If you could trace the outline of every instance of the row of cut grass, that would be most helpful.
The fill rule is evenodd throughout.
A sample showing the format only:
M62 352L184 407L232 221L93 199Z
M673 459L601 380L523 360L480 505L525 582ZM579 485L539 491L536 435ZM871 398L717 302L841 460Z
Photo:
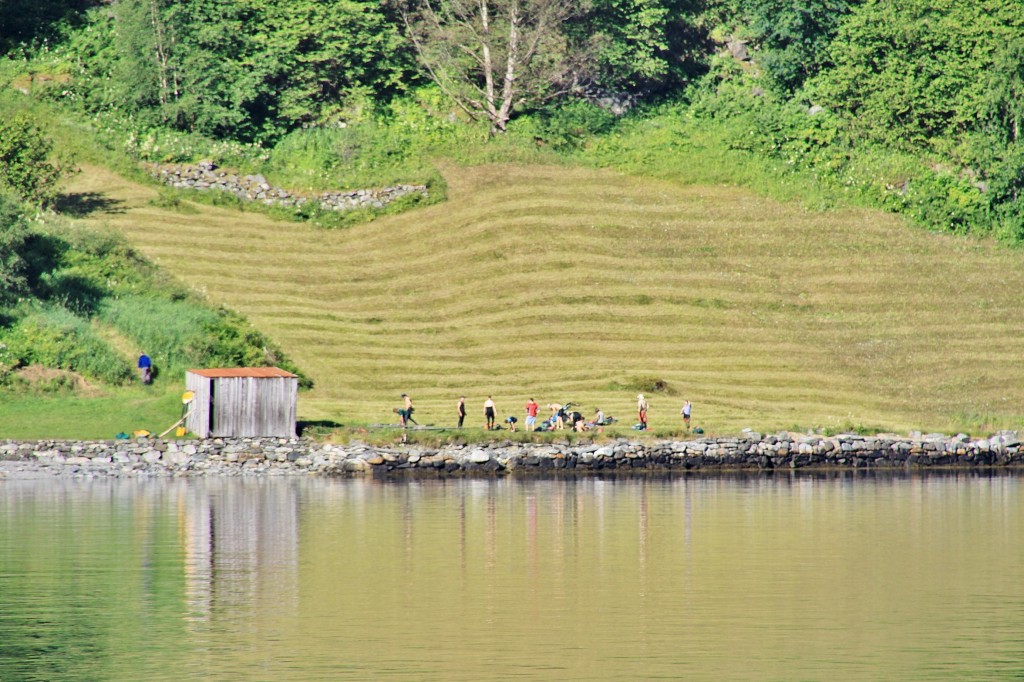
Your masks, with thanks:
M652 426L672 430L683 398L695 402L696 422L713 431L869 424L898 430L1021 427L1024 390L1020 304L1024 281L1023 255L988 243L907 230L895 217L868 210L813 212L732 187L686 185L581 168L491 165L471 168L444 167L449 201L336 232L205 205L191 215L149 204L156 191L94 167L73 180L69 191L96 192L116 200L120 212L97 211L84 220L121 228L142 251L186 282L247 316L313 377L317 388L299 398L302 418L353 423L391 422L401 391L413 394L420 423L451 423L457 396L467 395L473 419L492 394L502 414L519 414L528 396L543 402L571 400L633 422L635 387L663 381L668 390L650 395Z

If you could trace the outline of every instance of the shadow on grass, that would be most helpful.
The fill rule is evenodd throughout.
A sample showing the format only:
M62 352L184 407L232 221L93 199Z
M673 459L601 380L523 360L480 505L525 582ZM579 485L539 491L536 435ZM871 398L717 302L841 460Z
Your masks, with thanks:
M54 202L54 209L58 212L76 218L82 218L96 212L117 213L124 213L123 202L96 192L75 192L60 195Z
M296 432L299 437L315 437L319 435L326 435L336 429L342 428L345 424L331 420L319 420L301 421L296 422Z

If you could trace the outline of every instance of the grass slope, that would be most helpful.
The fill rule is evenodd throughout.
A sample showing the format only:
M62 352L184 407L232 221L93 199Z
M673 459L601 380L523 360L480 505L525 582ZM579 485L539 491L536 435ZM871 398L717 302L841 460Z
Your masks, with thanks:
M118 227L149 257L210 297L244 313L315 379L318 388L300 397L300 417L349 423L387 421L403 390L414 396L420 423L451 423L457 396L467 395L471 425L477 425L486 395L493 395L502 415L516 413L531 395L540 402L574 400L633 422L636 392L660 380L668 390L650 395L652 427L676 429L683 398L694 401L695 422L712 431L798 427L975 430L1024 426L1024 377L1021 293L1024 289L1024 254L979 242L909 230L892 216L860 209L813 213L732 187L692 186L575 168L498 165L444 169L450 199L444 203L335 232L199 204L185 213L149 203L158 193L94 166L73 179L68 191L106 199L84 220Z

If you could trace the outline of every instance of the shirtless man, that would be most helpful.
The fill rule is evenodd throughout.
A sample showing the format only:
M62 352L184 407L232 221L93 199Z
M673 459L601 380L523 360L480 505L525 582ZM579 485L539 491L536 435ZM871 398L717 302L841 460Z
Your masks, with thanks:
M491 396L488 397L484 404L484 413L486 421L486 429L491 431L494 427L496 410L495 404Z
M560 430L564 429L564 414L563 407L561 404L553 403L546 406L552 410L552 414L554 421L554 429Z
M642 430L647 430L647 421L648 403L642 394L637 396L637 405L639 422L642 426Z
M404 428L409 421L418 425L418 423L411 417L414 410L411 399L407 394L403 393L402 396L404 403L404 407L398 412L401 419L401 424Z

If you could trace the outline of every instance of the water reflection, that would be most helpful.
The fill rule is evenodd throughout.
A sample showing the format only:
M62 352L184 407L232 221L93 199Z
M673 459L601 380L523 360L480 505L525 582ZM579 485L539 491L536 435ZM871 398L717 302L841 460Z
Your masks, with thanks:
M248 479L0 483L0 679L319 679L397 677L413 679L634 679L655 677L904 678L1011 676L1023 673L1024 571L1022 478L988 471L923 477L852 471L807 475L799 472L768 476L374 481L370 480Z
M214 610L248 611L262 603L272 604L278 615L294 614L298 604L299 492L295 486L270 484L266 481L235 481L212 480L179 487L174 503L179 520L184 551L185 590L191 617L199 621L208 620Z

